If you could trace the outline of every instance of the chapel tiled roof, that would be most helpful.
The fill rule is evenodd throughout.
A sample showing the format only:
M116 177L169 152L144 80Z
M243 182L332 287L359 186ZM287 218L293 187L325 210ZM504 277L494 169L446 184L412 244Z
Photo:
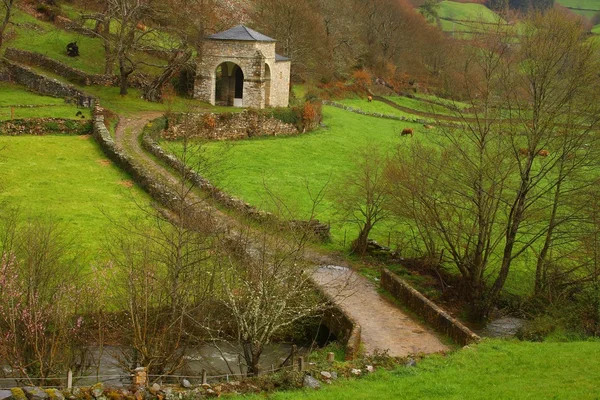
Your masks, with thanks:
M243 25L238 25L228 30L208 36L207 39L216 40L229 40L248 41L271 42L276 42L276 40L260 33L247 27Z

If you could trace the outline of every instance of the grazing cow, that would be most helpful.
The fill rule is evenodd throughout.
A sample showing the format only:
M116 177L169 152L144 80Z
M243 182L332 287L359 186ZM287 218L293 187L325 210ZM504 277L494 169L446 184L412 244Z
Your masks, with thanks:
M136 30L137 29L141 31L146 31L147 29L146 25L141 22L138 22L136 26Z
M404 128L401 132L401 136L410 135L412 137L414 134L414 132L412 128Z
M373 98L371 95L368 95L367 98L368 102L372 102Z
M541 157L546 157L550 155L548 154L550 154L548 150L546 150L542 149L537 152L537 156L538 155Z

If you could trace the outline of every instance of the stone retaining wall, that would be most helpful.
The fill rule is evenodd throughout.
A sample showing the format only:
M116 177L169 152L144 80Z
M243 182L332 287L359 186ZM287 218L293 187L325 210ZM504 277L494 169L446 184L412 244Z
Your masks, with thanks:
M299 133L298 129L292 124L286 123L263 112L259 112L252 110L248 110L238 113L209 113L197 115L192 115L186 116L193 119L186 125L194 127L194 132L184 132L182 125L172 125L163 135L164 138L171 140L179 138L184 135L188 135L194 137L198 137L209 140L228 140L245 139L257 136L267 136L294 135Z
M39 53L13 48L7 48L4 55L5 59L21 64L38 67L62 77L74 83L85 86L95 85L100 86L119 86L119 77L116 75L90 74L84 71L77 69ZM129 87L141 89L144 87L144 82L148 80L149 76L136 72L129 76L128 83Z
M421 118L412 118L401 116L392 115L380 113L376 113L368 112L358 109L339 103L333 101L323 100L323 104L342 109L351 112L356 113L361 115L370 116L386 119L401 121L411 122L423 124L427 124L432 125L438 123L435 121L428 121Z
M15 136L28 135L41 136L49 134L83 135L92 133L91 121L87 120L76 120L53 118L35 118L31 119L18 119L3 121L0 122L0 134L8 136Z
M88 95L71 85L60 82L56 79L52 79L37 73L29 68L10 61L5 58L2 62L10 77L10 80L18 83L38 93L58 98L71 99L79 105L85 107L93 107L95 101L94 97Z
M10 81L10 75L6 67L3 63L0 62L0 81Z
M61 76L74 83L86 86L94 85L105 86L112 86L117 84L115 76L89 74L85 72L67 65L38 53L12 48L8 48L5 52L4 57L12 61L28 65L36 66L60 76Z
M155 180L145 169L140 167L134 163L133 159L119 149L113 139L105 125L101 109L98 106L94 111L93 133L94 137L108 158L123 170L128 173L139 186L153 197L157 202L166 207L172 206L174 201L179 197L165 185Z
M346 348L346 360L353 360L359 356L361 341L361 327L347 314L338 306L333 306L323 314L323 322L327 327L336 337L339 341L345 344Z
M224 192L210 183L207 179L201 176L195 171L186 166L175 156L167 152L159 145L154 140L150 135L144 134L142 141L142 146L148 151L169 166L177 171L184 171L188 179L198 187L202 189L221 205L228 209L236 211L250 218L259 222L268 222L279 223L277 217L273 214L259 209L243 201ZM314 233L316 238L322 241L326 241L330 240L330 227L315 220L311 221L292 221L286 224L291 228L297 228L308 229Z
M480 340L480 337L473 332L434 303L412 287L406 282L385 268L381 274L381 287L392 294L395 298L408 307L413 312L422 318L436 330L448 336L455 342L463 346Z

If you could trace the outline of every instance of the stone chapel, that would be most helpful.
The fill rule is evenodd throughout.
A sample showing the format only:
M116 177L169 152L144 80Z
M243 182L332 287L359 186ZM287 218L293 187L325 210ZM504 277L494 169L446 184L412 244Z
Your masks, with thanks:
M226 31L209 36L204 39L199 53L194 88L194 97L214 105L255 108L276 107L287 107L289 103L291 60L276 54L275 49L276 40L266 36L243 25L239 25Z

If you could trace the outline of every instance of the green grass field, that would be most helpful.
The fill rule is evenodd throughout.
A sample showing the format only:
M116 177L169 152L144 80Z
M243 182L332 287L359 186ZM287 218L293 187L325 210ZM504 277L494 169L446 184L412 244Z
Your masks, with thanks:
M50 23L41 21L26 13L17 9L11 19L13 24L9 30L9 39L4 42L1 51L8 47L16 48L40 53L75 68L94 74L103 74L105 64L105 52L102 39L90 37L75 32L63 30ZM165 62L142 52L138 52L135 57L139 60L152 64L163 64ZM66 53L66 45L71 42L78 42L80 57L69 57ZM139 69L143 72L155 74L161 70L148 64L140 64ZM115 68L115 74L119 70Z
M438 14L440 19L442 30L448 32L471 32L482 28L481 23L496 23L502 19L493 11L481 4L469 3L461 3L445 0L439 3L439 7Z
M78 112L83 113L86 119L91 119L91 113L89 109L85 108L79 108L74 105L65 104L63 99L39 95L29 91L22 87L14 84L4 82L0 82L0 113L0 121L10 119L13 114L11 114L11 108L12 106L15 119L32 118L44 118L81 119L77 114ZM26 105L31 107L21 107Z
M398 145L411 140L429 142L433 140L445 140L433 129L429 130L418 124L360 115L336 108L324 106L324 121L327 127L312 133L289 137L270 137L230 142L211 142L206 145L206 155L220 160L216 169L208 173L208 178L225 191L265 210L277 211L269 192L284 202L293 212L296 219L307 219L312 207L311 197L325 187L325 197L316 209L316 218L332 225L332 242L329 247L338 250L347 248L358 232L356 225L342 222L340 215L336 213L335 188L340 185L343 177L354 173L356 155L368 145L375 145L384 151L394 152ZM531 255L527 253L516 260L506 285L508 292L524 295L530 293L533 281ZM370 237L384 244L405 243L412 234L406 232L405 227L396 221L388 220L375 227ZM412 127L415 131L414 138L400 137L398 132L405 127ZM182 148L177 142L162 142L166 149L176 153ZM360 104L389 106L379 102L368 103L363 99Z
M15 35L12 39L5 41L2 48L11 47L38 52L72 67L77 68L92 73L102 73L104 66L104 49L100 40L75 33L58 29L52 24L35 19L34 17L19 10L14 13L12 21L15 25L14 31ZM81 57L69 57L66 53L66 45L73 41L77 42L80 49Z
M593 17L596 13L600 11L600 2L596 0L556 0L556 4L557 3L569 9L576 14L584 16L589 18Z
M495 340L473 345L445 357L439 356L428 357L412 368L400 367L391 371L381 371L357 380L341 380L330 386L326 385L319 391L294 391L277 393L267 398L275 400L294 400L298 399L317 400L359 399L364 400L413 399L487 399L572 399L576 400L599 399L598 384L600 377L600 342L545 343L513 342ZM264 398L251 395L250 399Z
M51 135L40 137L25 136L15 137L0 137L0 167L2 171L0 178L0 201L5 201L8 205L19 208L24 217L48 218L63 224L66 233L74 238L78 247L93 257L102 248L104 239L114 225L110 218L120 222L144 216L135 203L134 198L141 204L148 204L149 198L137 187L130 188L130 177L109 162L91 137L87 136L69 136Z
M367 112L372 113L377 113L396 116L398 117L415 118L415 115L407 112L404 112L382 102L376 100L369 102L365 99L359 98L357 99L345 99L337 101L342 104Z
M324 107L324 120L328 127L309 134L290 137L273 137L239 141L231 143L213 142L207 144L207 152L222 155L223 148L230 147L218 168L219 174L210 177L217 185L233 195L238 196L256 206L273 211L274 207L269 197L266 193L265 186L297 213L299 218L306 218L312 206L308 190L314 194L327 185L327 196L317 209L319 220L335 223L337 218L333 208L334 202L331 196L331 187L344 175L352 172L355 167L353 162L356 152L370 144L376 143L386 149L393 150L400 141L407 138L399 138L398 131L405 126L415 128L415 140L431 132L416 124L363 116L332 107ZM334 241L339 244L343 240L344 230L348 229L349 240L355 232L353 226L340 226L334 225L332 229ZM172 146L176 152L179 148L177 143L169 143L164 146ZM387 238L388 230L383 235Z

